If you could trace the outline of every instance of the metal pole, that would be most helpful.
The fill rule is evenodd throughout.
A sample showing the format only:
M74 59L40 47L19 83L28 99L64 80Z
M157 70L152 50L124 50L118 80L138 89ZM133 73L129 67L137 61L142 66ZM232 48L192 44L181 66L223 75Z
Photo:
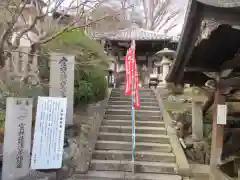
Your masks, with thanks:
M133 52L132 59L132 173L135 173L135 162L134 164L135 160L135 113L134 102L135 90L134 86L135 80L135 68L134 70L135 62L134 64L135 58L135 40L133 40L132 43L132 48Z

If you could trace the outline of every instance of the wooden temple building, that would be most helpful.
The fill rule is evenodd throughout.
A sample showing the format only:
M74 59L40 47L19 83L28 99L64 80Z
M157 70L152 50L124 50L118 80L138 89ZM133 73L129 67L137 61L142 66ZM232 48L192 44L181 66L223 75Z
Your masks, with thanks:
M176 57L174 62L167 77L167 81L177 84L182 84L186 83L207 88L214 96L206 102L207 106L212 108L212 135L210 167L213 175L213 179L236 179L237 177L221 173L221 169L223 162L223 156L227 153L230 155L240 150L240 145L239 141L240 135L239 127L240 113L240 98L239 94L240 82L240 0L189 0L189 2L183 30L180 39ZM218 117L217 107L221 104L227 105L228 109L226 117ZM232 168L239 172L239 158L236 158L233 164L235 164ZM226 123L220 123L219 118L227 119ZM226 135L230 133L232 137L230 142Z
M117 83L116 81L117 86L123 83L125 78L124 67L124 57L126 54L127 50L130 46L132 40L136 40L136 58L137 66L139 74L143 76L148 75L153 72L154 68L156 68L154 64L155 60L156 61L160 59L154 55L159 51L165 48L168 48L172 50L176 50L177 46L178 38L176 37L171 37L141 28L136 24L134 22L131 27L114 32L108 33L95 33L93 38L100 40L104 46L106 51L112 55L115 59L114 63L109 67L115 76ZM159 67L158 72L161 75L161 71Z

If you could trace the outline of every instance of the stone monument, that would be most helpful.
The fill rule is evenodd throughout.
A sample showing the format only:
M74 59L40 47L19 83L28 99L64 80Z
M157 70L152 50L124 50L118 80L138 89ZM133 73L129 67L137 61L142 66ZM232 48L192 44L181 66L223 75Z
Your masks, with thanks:
M50 89L49 96L54 97L67 97L67 113L66 124L70 125L73 124L73 113L74 93L74 74L75 56L61 53L52 53L51 55L50 68Z
M26 176L29 172L30 153L31 143L32 118L32 110L33 102L31 98L16 98L9 97L7 100L6 114L5 129L4 135L3 158L2 179L7 180L15 180L22 177Z

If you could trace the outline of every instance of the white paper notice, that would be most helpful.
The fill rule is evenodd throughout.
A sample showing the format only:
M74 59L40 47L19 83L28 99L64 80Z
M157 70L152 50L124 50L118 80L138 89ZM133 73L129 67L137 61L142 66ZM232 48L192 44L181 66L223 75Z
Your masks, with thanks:
M225 125L227 122L226 123L227 119L227 105L217 105L217 124L221 125Z
M31 164L31 169L57 169L62 167L62 158L63 152L64 136L66 116L67 102L67 98L51 97L38 97L37 110L34 137L32 153Z

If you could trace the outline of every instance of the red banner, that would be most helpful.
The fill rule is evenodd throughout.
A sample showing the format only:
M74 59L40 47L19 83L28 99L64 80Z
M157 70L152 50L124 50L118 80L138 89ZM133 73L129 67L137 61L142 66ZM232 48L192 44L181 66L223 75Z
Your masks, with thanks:
M128 62L128 56L125 56L125 89L124 94L126 94L126 95L130 93L129 77L128 74L129 69Z
M130 47L128 50L124 60L125 60L125 73L126 77L125 82L125 89L124 94L129 95L132 93L134 93L134 107L136 108L140 108L140 102L139 89L139 85L138 74L137 69L135 56L135 52L134 48ZM134 89L132 89L132 84L133 80L132 78L134 77ZM134 66L131 65L133 64L132 60L134 60ZM134 76L133 75L134 73Z
M132 73L131 75L132 69L132 62L131 64L132 60L131 62L132 58L132 50L130 47L127 52L127 55L125 57L125 77L126 75L125 80L125 89L124 94L129 95L131 94L132 76Z

